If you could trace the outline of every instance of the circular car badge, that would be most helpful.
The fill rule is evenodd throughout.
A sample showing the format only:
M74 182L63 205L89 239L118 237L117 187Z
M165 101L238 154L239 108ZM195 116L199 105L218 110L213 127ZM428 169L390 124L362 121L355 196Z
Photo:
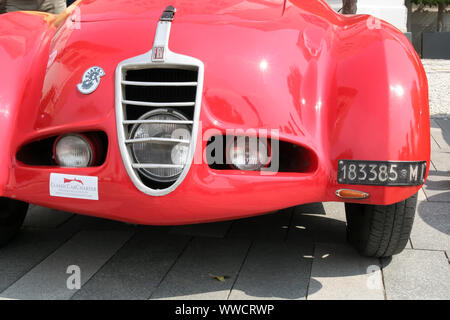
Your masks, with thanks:
M100 83L100 78L104 76L105 74L104 70L100 67L96 66L89 68L84 74L82 78L82 82L77 85L78 90L83 94L90 94L95 91L98 87Z

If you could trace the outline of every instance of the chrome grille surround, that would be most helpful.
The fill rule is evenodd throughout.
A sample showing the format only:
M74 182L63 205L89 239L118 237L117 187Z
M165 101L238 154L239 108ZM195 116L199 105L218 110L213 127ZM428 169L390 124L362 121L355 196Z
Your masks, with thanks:
M171 52L168 47L168 39L170 31L170 22L159 21L153 49L145 54L122 61L116 68L115 90L116 112L116 122L119 146L123 162L128 173L135 186L143 193L153 196L164 196L174 191L183 181L190 169L195 153L199 127L199 121L202 98L204 71L204 65L199 59ZM167 188L160 189L148 187L142 180L137 171L141 168L167 168L171 166L166 164L140 163L135 163L130 149L130 144L144 142L151 143L156 141L162 143L184 143L189 144L189 149L187 162L177 180ZM152 123L152 120L146 120L127 119L127 109L129 105L146 107L165 108L175 107L179 110L186 108L193 109L193 116L187 123L192 125L192 130L190 140L174 140L159 138L153 138L134 140L128 136L129 132L128 127L139 123ZM185 102L176 102L128 101L125 96L125 86L135 86L133 85L146 86L196 86L195 101ZM197 72L197 82L150 82L126 81L126 71L131 70L154 69L152 68L193 70ZM156 61L152 58L155 47L160 46L164 42L164 61ZM175 123L186 123L186 121L180 121Z

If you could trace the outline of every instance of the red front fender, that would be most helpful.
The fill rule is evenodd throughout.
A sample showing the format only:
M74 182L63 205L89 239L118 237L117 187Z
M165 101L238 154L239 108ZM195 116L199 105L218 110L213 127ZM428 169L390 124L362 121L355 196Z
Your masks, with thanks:
M4 192L4 187L10 182L10 173L16 150L11 144L14 140L13 136L20 128L20 120L22 115L35 112L39 104L49 55L49 45L55 30L54 26L50 22L54 16L45 14L30 12L18 12L0 15L0 67L3 75L0 79L0 139L2 147L0 154L0 197Z
M333 172L338 172L338 160L349 159L392 161L427 161L428 170L430 163L430 126L427 78L423 67L411 44L401 32L388 24L368 16L356 16L354 25L349 27L350 31L337 41L330 56L339 56L337 62L330 65L328 69L328 77L329 89L323 100L324 109L322 115L322 145L328 154L323 158L328 160ZM382 204L391 204L410 197L418 191L419 187L402 187L376 188L365 186L358 186L358 190L370 192L371 196L377 198ZM336 184L336 174L332 178Z

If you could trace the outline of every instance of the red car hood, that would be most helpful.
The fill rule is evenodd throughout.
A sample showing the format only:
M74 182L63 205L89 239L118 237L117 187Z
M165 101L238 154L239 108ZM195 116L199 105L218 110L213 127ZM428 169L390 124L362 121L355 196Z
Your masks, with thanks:
M402 33L386 23L367 16L341 16L331 10L324 0L297 0L277 1L200 0L196 1L150 0L84 0L60 17L20 12L0 15L0 66L6 76L0 82L0 138L2 145L0 156L0 196L12 198L58 209L90 214L137 223L163 224L204 222L248 216L262 209L270 211L310 202L337 201L335 191L342 187L337 181L338 164L340 159L356 159L376 161L429 161L430 140L427 79L419 58L410 43ZM252 173L216 173L204 163L193 164L182 185L167 197L149 197L136 189L125 169L120 152L116 116L116 68L121 61L147 53L152 49L158 20L166 6L171 4L179 9L171 28L169 47L172 52L201 60L204 66L203 86L199 134L202 146L195 153L202 160L209 135L235 130L259 129L278 130L281 141L307 148L318 157L318 171L313 175L285 172L270 177ZM104 131L108 138L108 152L104 166L76 169L21 165L14 155L30 142L71 132ZM51 173L68 173L99 177L101 202L73 201L49 196L49 177ZM357 189L370 194L369 203L388 205L401 201L417 193L420 187L375 187L365 186ZM85 95L76 90L86 71L93 66L100 66L105 73L95 93ZM85 21L79 25L65 19L58 30L52 27L68 14Z
M79 6L80 10L79 20L86 22L93 21L140 19L154 19L160 17L166 6L172 5L176 8L184 8L177 13L177 18L188 16L209 14L218 19L222 16L233 16L248 20L268 20L280 17L283 13L285 4L285 0L231 0L211 1L207 2L195 0L171 0L162 5L162 1L148 0L110 0L107 7L104 6L104 2L92 0L82 0Z

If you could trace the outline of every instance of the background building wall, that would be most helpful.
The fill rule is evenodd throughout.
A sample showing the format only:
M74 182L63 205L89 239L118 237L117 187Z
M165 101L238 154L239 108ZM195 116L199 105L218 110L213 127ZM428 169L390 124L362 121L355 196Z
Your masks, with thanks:
M358 0L358 14L370 14L374 16L383 20L387 21L395 26L403 32L407 32L407 25L408 11L404 0ZM342 8L342 0L328 0L328 2L331 6L331 7L337 11Z
M436 32L437 28L437 12L436 8L426 8L422 11L417 11L415 7L413 7L413 11L410 15L411 24L410 25L413 36L413 44L417 52L421 55L422 53L422 34L425 32ZM450 32L450 12L446 12L444 15L444 32Z

